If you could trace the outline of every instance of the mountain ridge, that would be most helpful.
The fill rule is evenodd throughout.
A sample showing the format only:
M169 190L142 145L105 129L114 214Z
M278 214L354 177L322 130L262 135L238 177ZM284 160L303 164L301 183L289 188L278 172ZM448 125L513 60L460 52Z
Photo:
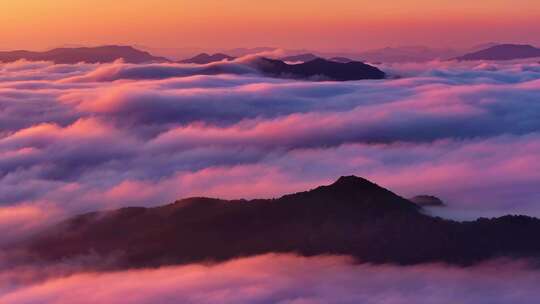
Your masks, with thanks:
M272 77L298 79L324 80L343 81L364 80L371 79L376 80L385 78L386 74L376 67L356 61L349 62L345 63L332 61L321 58L317 58L307 62L296 64L288 64L280 60L272 59L261 57L253 63L257 69L268 76Z
M128 208L84 214L69 219L44 231L14 248L25 253L32 263L61 261L89 255L101 257L104 261L111 256L117 256L116 268L140 268L208 261L224 261L236 258L269 253L293 253L305 256L326 255L349 255L362 262L406 265L439 262L468 266L489 259L501 257L517 257L540 258L540 245L535 236L540 230L540 219L523 216L508 216L492 219L480 219L470 222L456 222L426 215L419 206L365 179L351 176L341 178L333 184L272 199L236 200L231 201L212 198L189 198L167 205L151 208ZM110 267L98 263L95 267Z
M94 47L58 48L42 52L38 52L22 50L8 51L0 52L0 62L12 62L20 60L37 61L50 61L59 64L74 64L82 62L89 63L107 63L122 59L127 63L170 62L167 58L154 56L145 51L141 51L130 46L110 45Z
M224 60L228 61L235 60L236 58L223 53L216 53L211 55L207 53L201 53L197 55L196 56L179 61L179 63L198 64L208 64L210 63L224 61Z
M531 45L521 44L498 44L485 49L463 55L454 59L461 61L486 60L510 60L531 58L540 57L540 48L537 48Z

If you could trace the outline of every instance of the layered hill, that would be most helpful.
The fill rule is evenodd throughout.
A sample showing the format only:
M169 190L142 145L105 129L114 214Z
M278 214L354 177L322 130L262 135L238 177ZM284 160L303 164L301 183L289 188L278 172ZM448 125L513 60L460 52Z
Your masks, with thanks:
M500 44L481 50L467 54L455 59L463 61L484 60L510 60L531 58L540 57L540 49L530 45L508 44Z
M70 48L58 48L43 52L37 52L21 50L17 51L0 52L0 62L12 62L20 60L37 61L49 61L58 64L74 64L82 62L89 63L104 63L113 62L119 59L123 59L127 63L132 63L137 64L141 63L164 62L170 61L163 57L156 57L147 52L138 50L129 46L113 46L88 47Z
M190 198L157 208L126 208L118 210L85 214L70 219L50 228L26 242L13 247L19 252L24 251L31 262L46 262L63 261L85 256L103 257L97 264L111 256L117 258L117 268L133 268L210 261L222 261L239 257L270 253L295 253L307 256L327 254L350 255L362 262L412 264L431 262L443 262L464 265L470 265L487 259L501 257L540 257L540 242L536 236L540 231L540 220L522 216L510 216L494 219L482 219L472 222L457 222L431 217L422 213L421 207L365 179L351 176L341 178L333 184L308 191L284 196L278 199L240 200L229 201L209 198Z
M185 59L180 61L179 63L198 64L207 64L215 62L226 61L230 61L236 59L235 57L220 53L212 54L212 55L205 53L201 53L191 58Z
M332 61L320 58L315 59L310 61L298 64L288 64L280 60L276 60L267 58L259 58L254 64L257 69L267 76L273 77L299 79L324 80L344 81L374 79L384 79L387 75L376 67L359 62L354 61L345 63Z

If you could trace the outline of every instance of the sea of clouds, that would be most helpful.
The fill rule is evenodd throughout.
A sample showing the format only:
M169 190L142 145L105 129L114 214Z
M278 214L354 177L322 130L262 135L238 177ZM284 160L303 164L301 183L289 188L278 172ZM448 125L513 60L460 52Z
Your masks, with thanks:
M170 64L131 65L120 62L98 65L85 64L69 65L22 61L0 65L0 232L0 245L14 241L64 217L83 212L129 206L156 206L189 196L213 196L223 198L270 198L330 183L340 176L353 174L367 178L405 197L428 193L442 198L450 206L433 213L460 219L518 213L540 217L540 64L536 62L488 63L435 62L423 64L382 65L392 78L387 80L347 82L306 82L263 77L243 61L198 66ZM257 282L275 275L286 282L285 275L278 273L251 273L245 279L226 272L227 267L259 262L264 257L210 268L193 268L216 279L216 298L236 295L227 285L231 281L245 285L242 294L252 295L255 303L309 303L321 301L341 290L347 295L363 297L357 286L369 277L370 266L359 266L342 274L335 270L350 264L345 261L277 259L285 264L321 264L337 278L325 291L322 281L312 283L321 288L294 285L273 291L286 294L275 302ZM87 281L92 286L108 280L121 282L118 276L137 278L137 272L106 274L87 274L50 281L0 297L0 303L33 303L32 296L35 292L52 297L47 303L63 303L65 299L90 292L75 288ZM172 270L179 277L194 275L189 267L147 271L150 277ZM403 296L403 291L397 290L387 298L364 299L364 303L400 303L391 296ZM162 282L165 287L149 286L150 294L176 284L173 277ZM425 278L424 270L413 268L405 276ZM455 269L450 271L456 281L468 271ZM467 292L467 281L454 286L456 292ZM441 286L425 293L452 292ZM539 275L525 273L526 278L538 283ZM366 288L378 288L382 280L369 282ZM108 294L98 295L95 302L106 302ZM435 267L435 275L443 275L448 269ZM306 287L307 294L294 295L302 287ZM122 285L117 290L127 292L131 285ZM399 271L389 266L388 273ZM470 303L502 303L495 301ZM243 302L231 297L231 302Z
M4 282L6 287L0 290L0 303L11 304L53 304L76 303L80 304L111 303L125 304L182 303L213 304L219 303L272 304L321 304L325 303L400 304L507 304L512 303L529 304L538 303L540 272L525 261L495 261L466 268L460 268L435 264L407 266L356 264L349 258L332 256L307 258L290 255L270 255L239 259L216 265L195 264L191 265L101 273L97 272L74 273L20 285L25 279L30 280L37 270L32 269L20 274L8 273L0 276L0 283ZM19 285L10 283L9 276L19 278Z

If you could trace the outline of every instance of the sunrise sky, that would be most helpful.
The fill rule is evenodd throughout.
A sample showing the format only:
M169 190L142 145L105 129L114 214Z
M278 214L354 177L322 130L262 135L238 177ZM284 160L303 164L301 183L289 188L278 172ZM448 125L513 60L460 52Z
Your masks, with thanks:
M0 0L0 304L328 303L384 303L536 304L540 296L540 239L540 93L540 0ZM225 56L198 56L203 53L231 55Z
M442 47L464 47L492 41L540 44L540 0L483 0L479 1L461 0L332 0L296 0L253 1L249 0L117 0L22 0L14 1L2 0L0 4L0 49L28 48L33 49L43 49L68 44L134 44L155 47L189 47L220 48L258 46L275 46L289 48L344 49L367 49L376 47L419 44Z

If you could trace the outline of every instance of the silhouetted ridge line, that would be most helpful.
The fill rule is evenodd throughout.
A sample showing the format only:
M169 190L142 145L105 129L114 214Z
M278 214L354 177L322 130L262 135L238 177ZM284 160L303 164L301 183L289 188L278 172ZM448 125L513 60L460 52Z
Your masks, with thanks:
M215 62L226 61L230 61L236 59L236 58L225 54L219 53L211 55L210 55L206 53L202 53L198 55L188 59L181 60L179 63L201 64L207 64Z
M440 262L467 265L498 257L540 258L540 242L537 237L540 232L540 220L524 216L508 216L462 223L428 216L422 213L419 206L363 178L348 175L330 185L273 199L239 200L230 201L210 198L189 198L172 204L154 208L130 208L80 215L54 226L32 239L9 249L26 252L30 262L42 262L61 261L88 255L102 257L94 267L100 268L112 266L99 263L112 255L118 259L112 268L133 268L208 261L223 261L235 258L270 253L295 253L306 256L326 254L350 255L362 262L409 264Z
M384 72L375 67L356 61L346 63L330 61L325 59L319 58L306 62L298 64L288 64L282 61L268 58L261 58L255 62L255 66L264 74L273 77L300 79L323 80L348 81L354 80L377 79L383 79L387 76Z
M19 51L0 52L0 62L13 62L18 60L39 61L50 61L59 64L74 64L82 62L89 63L106 63L113 62L119 59L123 59L127 63L132 63L136 64L141 63L164 62L169 62L169 60L163 57L156 57L147 52L138 50L130 46L121 46L112 45L108 46L71 48L59 48L43 52Z
M464 55L455 59L463 61L480 60L510 60L532 58L536 57L540 57L540 49L529 45L507 44L501 44L490 47L486 49Z

